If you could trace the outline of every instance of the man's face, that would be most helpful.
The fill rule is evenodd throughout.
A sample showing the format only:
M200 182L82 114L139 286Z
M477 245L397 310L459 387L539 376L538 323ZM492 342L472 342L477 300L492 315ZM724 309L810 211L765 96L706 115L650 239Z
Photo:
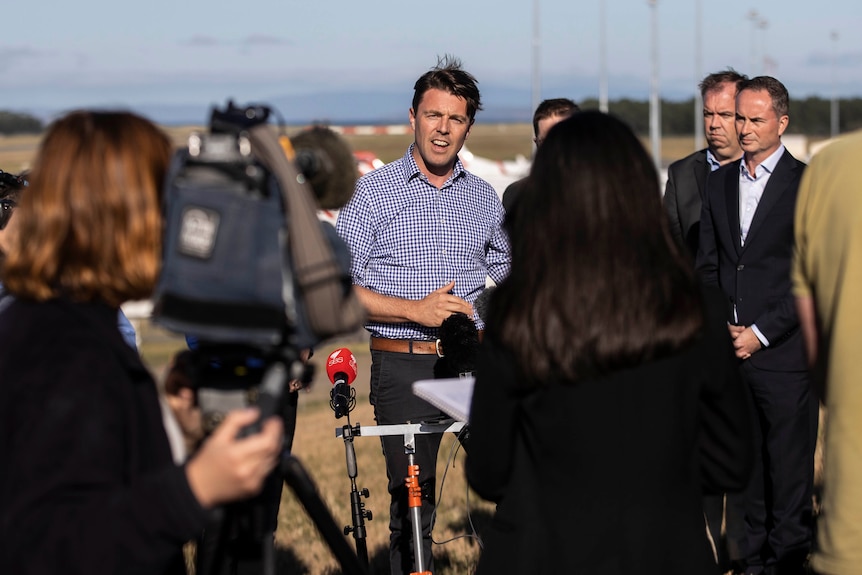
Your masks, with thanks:
M540 119L537 123L537 132L534 141L538 148L546 138L551 128L558 123L568 117L568 115L556 115Z
M742 155L736 132L735 123L736 85L726 81L716 89L705 93L703 100L703 113L704 131L709 149L720 163L737 159Z
M439 89L430 89L424 93L416 110L410 109L410 123L415 133L414 157L420 167L437 176L448 176L455 164L457 155L468 136L471 125L467 112L467 103L465 99Z
M773 107L771 98L766 90L743 90L737 95L735 123L740 145L747 158L761 161L774 152L780 146L780 138L787 126L789 119L787 115L778 117Z

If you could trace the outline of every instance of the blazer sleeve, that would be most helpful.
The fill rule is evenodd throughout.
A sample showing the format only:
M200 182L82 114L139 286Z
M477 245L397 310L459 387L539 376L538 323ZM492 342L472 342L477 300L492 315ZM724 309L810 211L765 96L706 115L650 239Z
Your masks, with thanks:
M675 174L677 170L672 165L668 170L668 178L663 198L664 205L669 221L670 230L672 236L679 246L685 246L685 239L683 235L682 224L679 216L678 203L678 197Z
M486 334L477 359L476 376L469 420L469 436L465 466L467 479L472 488L484 499L499 502L510 479L516 434L519 428L518 421L521 394L516 388L517 378L513 364L501 346Z
M718 267L718 257L719 259L717 240L715 236L715 225L712 214L712 202L714 195L713 190L718 189L723 185L724 179L714 174L707 178L706 191L702 204L700 220L700 227L698 247L695 264L696 270L703 283L710 286L719 286Z

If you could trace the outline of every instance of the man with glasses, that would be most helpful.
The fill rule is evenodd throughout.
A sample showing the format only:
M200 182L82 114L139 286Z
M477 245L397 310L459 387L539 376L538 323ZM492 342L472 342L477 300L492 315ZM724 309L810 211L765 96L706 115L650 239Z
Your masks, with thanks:
M537 148L541 145L551 128L563 119L580 110L579 106L572 100L565 98L556 98L543 100L537 107L533 116L534 142ZM507 187L502 197L502 203L508 215L511 211L517 199L524 190L527 178L523 178L514 182Z

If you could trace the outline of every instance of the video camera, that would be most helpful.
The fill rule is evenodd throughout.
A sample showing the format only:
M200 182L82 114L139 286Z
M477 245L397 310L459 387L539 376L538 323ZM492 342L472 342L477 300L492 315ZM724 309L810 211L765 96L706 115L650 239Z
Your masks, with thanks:
M327 141L328 148L295 148L283 132L279 138L268 122L274 110L262 105L239 107L228 101L226 108L212 110L209 131L191 133L186 147L176 151L167 177L164 202L165 224L163 269L154 296L154 320L168 329L195 337L202 348L249 348L266 363L286 350L308 349L325 339L360 328L365 314L352 291L349 273L349 252L336 234L316 217L315 191L307 182L314 179L324 189L330 180L339 180L344 200L350 195L357 171L348 146L336 137ZM296 158L315 173L304 174Z
M285 135L282 121L278 131L268 122L276 113L266 105L237 106L231 101L223 108L213 108L207 131L194 132L172 158L164 188L164 215L163 266L154 294L153 321L195 342L186 358L206 432L213 430L228 411L252 405L260 407L261 420L276 413L285 419L286 437L295 420L295 394L284 393L289 379L310 381L311 373L301 360L301 353L326 339L358 329L364 321L364 311L352 289L349 271L349 252L332 227L316 218L320 197L349 199L358 172L349 147L332 131L317 127L308 132L326 135L321 139L300 133L296 145ZM281 491L280 475L275 474L261 496L246 505L231 506L204 538L200 574L214 574L235 541L269 545ZM247 529L248 518L262 518L264 523Z

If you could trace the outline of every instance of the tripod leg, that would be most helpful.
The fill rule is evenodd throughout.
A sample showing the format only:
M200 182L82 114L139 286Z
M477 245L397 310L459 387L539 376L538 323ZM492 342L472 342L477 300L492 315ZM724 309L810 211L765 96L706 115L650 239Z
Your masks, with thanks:
M291 487L343 569L344 575L368 575L368 571L361 563L348 544L318 492L313 481L301 463L293 455L286 455L282 460L281 466L286 483Z

